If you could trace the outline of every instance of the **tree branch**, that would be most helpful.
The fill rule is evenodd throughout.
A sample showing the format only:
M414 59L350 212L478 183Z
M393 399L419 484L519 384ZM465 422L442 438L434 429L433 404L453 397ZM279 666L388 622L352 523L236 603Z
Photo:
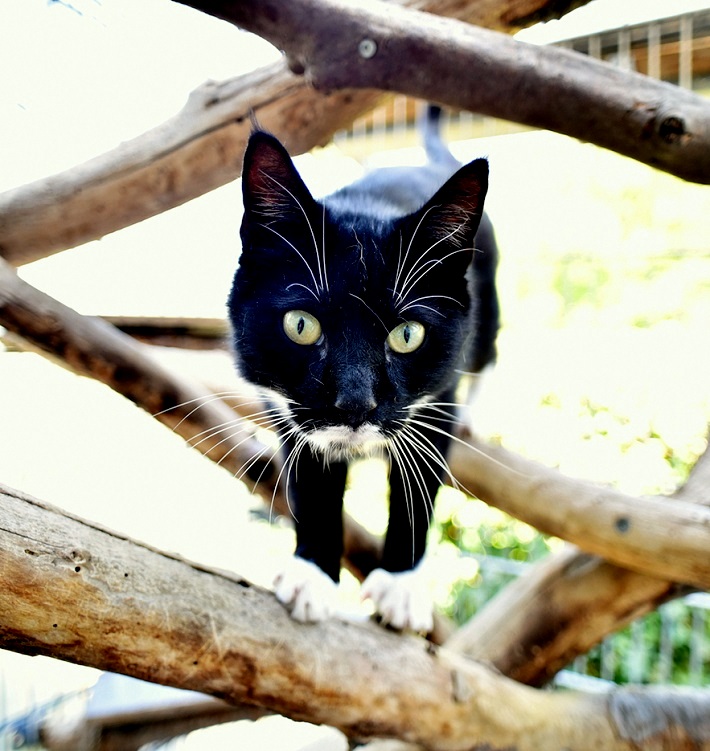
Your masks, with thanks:
M332 621L307 627L292 620L272 595L246 582L167 555L66 514L9 488L0 486L0 645L18 652L47 655L182 688L197 690L235 703L260 706L294 718L335 726L352 738L395 737L444 751L478 748L527 750L550 749L625 751L642 748L680 748L679 742L694 741L698 750L710 749L710 738L703 729L710 707L710 691L620 691L613 696L541 692L527 688L446 650L436 651L419 639L395 634L373 625L356 625Z
M528 685L542 686L580 655L585 654L605 637L686 590L675 583L630 571L569 546L563 552L549 556L506 587L445 642L447 647L473 658L488 661L504 674Z
M523 43L501 34L450 19L436 18L429 14L374 2L362 7L343 0L293 0L276 8L267 0L177 0L254 32L285 50L293 70L302 71L315 87L324 91L366 87L398 92L560 133L588 141L692 181L710 183L710 102L691 92L614 66L572 51Z
M163 124L105 154L59 174L8 191L0 195L0 255L17 266L93 240L181 204L237 178L241 172L242 157L251 128L252 112L262 127L279 137L293 155L327 143L335 132L347 126L382 100L383 92L346 90L328 94L316 91L303 76L293 75L283 61L248 74L220 83L208 82L191 94L183 110ZM470 0L427 0L417 2L418 7L502 30L515 30L539 14L562 13L589 0Z
M673 582L630 571L570 546L540 562L506 588L446 641L447 646L475 659L485 659L506 675L529 685L543 685L576 657L587 652L605 637L669 600L686 593L688 589ZM694 467L687 482L666 501L673 504L674 499L697 498L704 505L710 505L710 448L706 448Z
M648 575L710 590L710 560L707 555L710 545L710 507L686 500L670 503L664 498L635 498L605 487L567 477L555 470L544 467L498 447L488 446L469 435L469 442L456 442L452 448L450 463L458 469L457 480L473 495L542 531L574 543L587 552L597 554L618 565Z

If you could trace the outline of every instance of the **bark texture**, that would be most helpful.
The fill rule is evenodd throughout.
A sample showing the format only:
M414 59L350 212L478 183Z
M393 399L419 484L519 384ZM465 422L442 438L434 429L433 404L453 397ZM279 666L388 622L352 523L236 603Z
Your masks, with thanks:
M394 737L441 751L472 749L535 751L604 749L608 751L685 748L710 749L710 691L620 691L610 697L569 692L549 693L527 688L449 650L433 648L420 639L394 634L372 624L358 625L335 621L304 626L292 620L271 594L244 581L165 554L68 515L9 488L0 487L0 643L3 647L29 654L44 654L157 682L200 691L234 703L260 706L294 718L338 727L351 738Z

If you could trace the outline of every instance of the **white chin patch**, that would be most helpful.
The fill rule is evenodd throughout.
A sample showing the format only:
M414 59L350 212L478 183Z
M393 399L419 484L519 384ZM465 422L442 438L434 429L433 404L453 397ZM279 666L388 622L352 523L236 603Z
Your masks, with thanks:
M328 457L343 458L355 455L369 454L386 444L386 439L378 427L370 424L365 424L355 429L348 426L341 425L318 429L308 433L308 439L311 445Z

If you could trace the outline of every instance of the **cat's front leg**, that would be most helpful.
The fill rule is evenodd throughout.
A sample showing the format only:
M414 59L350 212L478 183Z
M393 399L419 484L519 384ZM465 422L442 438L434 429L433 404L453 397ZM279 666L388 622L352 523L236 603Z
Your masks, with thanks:
M287 607L295 620L306 623L323 621L336 612L338 591L337 584L314 563L294 555L289 562L276 577L274 583L275 593L278 600Z
M441 484L451 434L442 430L444 409L438 407L429 411L424 407L417 415L413 442L400 452L400 456L413 452L418 461L409 458L401 463L393 458L390 474L390 504L389 519L381 565L368 576L361 588L363 598L370 599L385 623L397 628L427 633L433 629L434 602L431 582L423 558L436 495ZM453 401L453 393L446 393L443 397L446 406ZM454 423L453 407L445 406L451 417L451 431Z
M363 599L371 599L384 623L400 630L408 630L426 634L432 631L434 603L430 585L424 572L422 564L413 570L394 573L379 568L372 571L362 584L361 591Z
M298 455L298 460L289 472L288 487L288 500L294 519L296 534L296 550L294 556L276 577L274 582L276 598L289 608L293 618L302 622L322 621L335 613L338 603L338 585L343 547L342 501L348 465L344 462L323 463L323 458L306 447ZM296 449L287 443L286 448L291 451Z
M397 629L426 633L432 631L434 602L430 585L423 559L434 498L439 486L438 477L432 473L417 485L409 476L403 476L401 468L393 464L390 475L390 515L381 566L370 573L361 587L362 599L371 599L377 612L385 623Z

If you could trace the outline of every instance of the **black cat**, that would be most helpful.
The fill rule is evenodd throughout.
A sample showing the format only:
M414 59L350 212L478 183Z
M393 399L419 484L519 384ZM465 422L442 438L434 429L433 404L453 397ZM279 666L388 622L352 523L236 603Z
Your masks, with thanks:
M489 164L481 158L461 167L438 138L438 110L431 108L424 135L430 162L424 167L380 169L318 202L312 197L282 145L271 135L256 131L248 142L243 169L244 218L241 228L242 252L228 304L238 371L266 395L283 444L288 497L296 524L297 546L291 567L276 579L276 594L300 621L320 620L330 614L343 551L342 502L348 459L376 448L390 458L389 524L380 565L363 583L363 596L371 598L384 620L396 627L427 631L432 625L432 603L417 576L437 490L447 473L446 456L455 420L454 393L461 369L477 372L494 359L498 317L495 277L497 251L491 224L483 214Z

